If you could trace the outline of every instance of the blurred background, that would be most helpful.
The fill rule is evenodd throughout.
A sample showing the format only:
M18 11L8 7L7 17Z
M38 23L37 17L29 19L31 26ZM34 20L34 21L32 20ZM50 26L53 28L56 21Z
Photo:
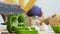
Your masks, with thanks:
M35 5L39 6L42 10L44 14L44 18L45 16L46 18L54 14L60 14L60 0L36 0L36 1ZM28 2L28 0L25 0L26 3L25 2L25 6L27 2ZM0 0L0 1L4 1L2 0ZM2 20L1 18L0 20Z
M60 0L37 0L37 2L35 4L43 9L41 10L44 11L44 17L46 17L46 18L54 14L59 14L60 16Z
M42 15L46 18L47 18L54 14L59 14L60 16L60 0L36 0L36 1L35 5L39 6L42 10L44 14ZM1 23L2 23L4 22L0 14L0 22ZM0 28L6 28L3 26L1 26L1 24L0 25ZM25 6L27 2L28 2L28 0L25 0L26 3L25 2ZM0 0L0 1L4 1L5 0Z

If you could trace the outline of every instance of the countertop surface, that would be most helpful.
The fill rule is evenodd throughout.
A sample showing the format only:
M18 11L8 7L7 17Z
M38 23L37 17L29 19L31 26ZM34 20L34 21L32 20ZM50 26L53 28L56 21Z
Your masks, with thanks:
M40 31L39 34L56 34L54 32L48 31ZM0 29L0 32L5 33L7 33L8 34L8 31L5 29ZM9 34L10 34L12 33L9 33Z

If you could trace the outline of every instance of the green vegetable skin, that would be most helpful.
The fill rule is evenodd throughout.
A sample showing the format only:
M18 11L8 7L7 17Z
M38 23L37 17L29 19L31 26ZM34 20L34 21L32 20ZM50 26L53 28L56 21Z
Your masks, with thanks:
M29 30L28 26L25 25L25 18L23 14L19 14L15 15L10 15L8 16L7 29L10 33L23 34L38 34L38 32L34 27L30 27L30 28ZM31 29L31 30L30 31L30 29Z
M60 33L60 26L52 26L53 29L55 33Z
M16 24L14 26L18 26L19 25L19 23L24 23L25 22L25 19L24 16L22 14L17 14L17 15L10 15L8 16L7 29L10 33L15 32L13 31L13 24ZM18 23L16 23L14 21L16 21L17 20ZM20 20L19 19L20 19ZM14 22L14 23L13 22Z
M30 31L28 27L14 27L16 33L19 34L38 34L38 32L39 31L35 30L36 29L32 27Z

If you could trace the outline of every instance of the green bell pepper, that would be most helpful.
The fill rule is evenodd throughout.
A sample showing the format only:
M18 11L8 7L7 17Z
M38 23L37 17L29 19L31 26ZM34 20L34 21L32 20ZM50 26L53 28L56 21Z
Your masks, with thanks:
M25 25L25 18L23 14L17 14L15 15L10 15L8 16L7 29L10 33L23 34L38 34L38 31L33 27L31 27L27 28L29 27Z
M24 25L25 20L24 16L22 14L18 14L16 15L9 15L8 17L7 28L9 32L15 32L13 30L13 26L17 26L20 25L21 23L22 26L22 22ZM19 23L20 23L20 24L19 24Z
M30 31L28 27L14 27L15 31L15 33L20 34L38 34L38 33L37 29L36 31L34 27L29 28L31 29Z
M55 33L60 33L60 26L56 25L58 26L52 26L53 29Z

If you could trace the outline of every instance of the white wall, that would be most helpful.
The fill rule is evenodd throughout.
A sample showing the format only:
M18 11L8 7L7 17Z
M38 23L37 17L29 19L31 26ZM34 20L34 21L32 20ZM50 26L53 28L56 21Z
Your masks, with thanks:
M52 16L50 15L57 13L55 14L59 14L60 12L60 0L37 0L37 2L35 4L40 7L41 7L44 12L44 16L47 17Z

